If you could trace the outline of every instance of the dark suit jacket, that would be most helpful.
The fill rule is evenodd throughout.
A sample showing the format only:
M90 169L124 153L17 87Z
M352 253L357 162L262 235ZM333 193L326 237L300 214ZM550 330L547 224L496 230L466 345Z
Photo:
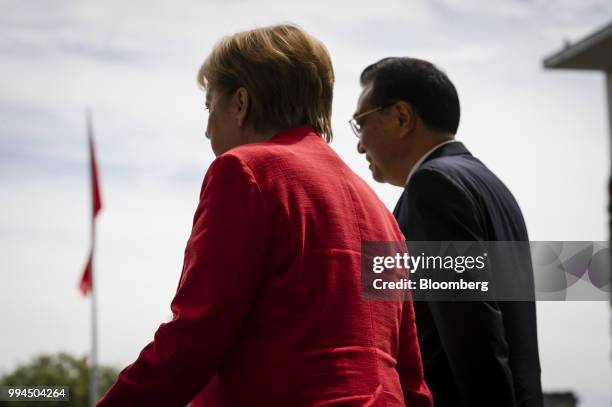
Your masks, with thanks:
M464 407L542 406L535 306L533 302L482 302L415 302L414 306L426 381L434 397L435 407ZM394 214L407 240L418 241L528 241L527 230L519 207L511 193L503 183L459 142L452 142L435 149L412 176L395 209ZM517 273L531 273L523 267L517 267Z
M399 406L431 407L431 396L423 378L412 303L397 301L368 301L361 298L361 240L401 241L403 236L393 217L369 186L346 165L310 126L283 130L267 141L239 146L217 157L206 174L185 255L182 278L171 305L173 319L159 327L152 342L144 348L136 361L121 372L117 381L100 402L98 406L183 406L203 390L191 406Z

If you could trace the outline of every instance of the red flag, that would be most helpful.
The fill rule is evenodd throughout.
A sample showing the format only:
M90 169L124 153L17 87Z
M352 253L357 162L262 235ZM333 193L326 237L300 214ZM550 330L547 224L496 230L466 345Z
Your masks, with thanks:
M91 275L91 265L93 258L93 253L90 252L89 257L84 269L79 285L79 289L84 296L88 295L89 291L90 291L92 286Z
M87 129L90 164L90 172L92 191L92 209L91 230L92 234L91 239L91 247L87 262L84 269L79 285L79 289L83 295L87 295L92 290L92 265L94 252L95 232L95 219L97 215L102 208L101 196L99 188L97 166L95 156L95 151L93 141L93 131L90 114L91 113L87 112Z

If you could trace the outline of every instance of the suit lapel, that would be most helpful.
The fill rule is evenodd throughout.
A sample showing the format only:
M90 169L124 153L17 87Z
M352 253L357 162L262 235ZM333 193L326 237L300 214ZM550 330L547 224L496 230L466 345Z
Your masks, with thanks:
M406 194L406 188L404 188L404 189L396 204L396 205L393 211L393 214L396 219L398 219L401 208L401 204L405 194Z

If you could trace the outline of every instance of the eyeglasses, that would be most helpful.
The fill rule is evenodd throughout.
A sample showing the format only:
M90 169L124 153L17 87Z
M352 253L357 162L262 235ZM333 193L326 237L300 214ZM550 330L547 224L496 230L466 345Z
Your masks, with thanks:
M380 106L359 114L355 116L351 119L348 122L352 130L356 137L361 138L362 125L358 124L358 119L365 117L370 114L380 111L394 104L396 102L392 102L385 105Z

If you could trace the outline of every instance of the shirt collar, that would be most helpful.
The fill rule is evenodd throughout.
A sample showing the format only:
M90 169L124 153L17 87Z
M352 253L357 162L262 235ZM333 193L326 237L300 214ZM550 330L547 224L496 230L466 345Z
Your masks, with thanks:
M423 163L429 155L430 155L436 150L442 146L453 142L458 142L458 140L448 140L439 144L435 146L427 152L422 156L419 159L411 169L407 177L405 182L405 186L407 186L411 178L416 171Z

